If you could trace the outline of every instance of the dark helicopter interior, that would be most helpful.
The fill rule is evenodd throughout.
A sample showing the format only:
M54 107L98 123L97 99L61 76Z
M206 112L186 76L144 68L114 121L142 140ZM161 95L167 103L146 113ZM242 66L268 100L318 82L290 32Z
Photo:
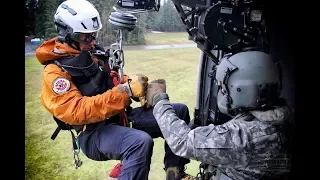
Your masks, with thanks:
M201 126L207 125L211 123L220 124L228 120L229 117L219 113L214 100L217 94L217 90L213 79L214 75L213 68L224 55L233 54L242 51L259 50L270 54L279 64L282 70L282 92L281 97L285 98L295 107L296 102L295 83L295 57L293 48L296 43L293 32L296 25L291 24L290 19L296 18L296 12L293 8L289 8L291 2L278 1L250 0L172 0L182 21L186 26L186 30L189 35L189 39L194 41L199 49L201 50L199 67L198 68L198 78L196 104L194 111L194 117L195 123ZM125 0L116 2L119 10L127 9L129 12L158 11L160 7L160 0ZM292 171L297 171L296 166L292 165ZM296 134L294 134L293 140L296 138ZM293 121L297 121L295 117Z
M290 103L294 105L294 74L293 69L294 65L294 61L290 60L290 56L288 53L289 46L286 19L290 15L283 10L288 8L283 7L279 4L274 4L269 1L255 0L171 0L174 4L178 14L180 15L182 21L186 26L186 30L189 35L189 39L194 41L201 52L199 61L196 100L196 106L194 110L194 122L198 125L219 124L223 123L230 118L218 112L215 101L217 93L217 87L214 81L214 67L223 56L233 54L242 51L258 50L268 53L273 56L280 66L282 70L283 88L281 96L289 100ZM127 0L123 1L117 1L117 7L130 13L149 11L158 11L160 7L160 0L149 1L143 0ZM128 13L124 18L130 23Z

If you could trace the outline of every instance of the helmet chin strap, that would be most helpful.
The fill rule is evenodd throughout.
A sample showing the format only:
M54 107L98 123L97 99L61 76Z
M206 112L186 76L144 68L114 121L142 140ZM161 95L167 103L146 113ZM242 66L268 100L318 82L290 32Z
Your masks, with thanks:
M221 91L223 91L225 97L226 105L225 103L227 110L228 114L232 115L233 116L235 112L233 111L231 107L232 101L232 97L230 96L230 92L228 86L228 81L231 74L233 72L239 69L229 61L228 59L224 59L225 63L227 63L227 65L225 69L224 70L224 75L223 77Z

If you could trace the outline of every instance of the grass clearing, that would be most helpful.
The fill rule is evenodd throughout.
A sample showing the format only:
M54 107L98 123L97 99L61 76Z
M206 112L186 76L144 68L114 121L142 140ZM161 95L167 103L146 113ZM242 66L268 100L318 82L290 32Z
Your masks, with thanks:
M145 34L146 44L147 45L155 45L172 44L190 44L194 43L193 41L189 40L188 39L188 33L186 32L168 32L164 33L149 33Z
M54 142L50 138L56 127L56 125L51 116L40 103L39 96L41 88L41 82L43 66L36 60L35 56L27 56L25 62L25 94L26 100L25 153L25 179L30 180L48 180L74 179L81 180L108 180L107 176L114 166L118 161L113 160L102 162L94 161L88 158L81 152L80 157L84 164L79 169L75 169L73 163L73 158L70 132L61 131ZM196 48L186 48L182 49L144 50L131 50L125 51L125 64L124 71L129 75L136 73L141 73L147 75L150 80L158 78L164 78L167 82L167 91L172 102L179 102L184 103L189 107L191 119L192 118L195 104L195 97L198 59L200 50ZM149 180L161 180L165 179L165 173L163 169L163 165L164 149L163 145L164 141L161 137L154 140L154 149L152 158L151 169L149 176ZM198 171L199 162L193 161L187 165L187 172L195 176ZM139 105L134 101L133 106Z

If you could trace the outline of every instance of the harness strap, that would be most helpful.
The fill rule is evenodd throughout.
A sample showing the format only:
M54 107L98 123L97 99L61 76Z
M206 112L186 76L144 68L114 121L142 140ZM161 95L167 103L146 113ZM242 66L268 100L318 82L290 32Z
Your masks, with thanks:
M100 89L96 83L90 75L90 72L88 70L84 69L82 69L82 70L85 75L85 76L89 78L91 83L93 87L96 91L97 93L101 90Z
M62 129L58 126L52 135L51 138L53 141L55 139L61 130Z
M78 143L77 145L77 140L72 130L69 130L72 136L73 150L78 150L79 148Z
M126 110L122 110L120 113L120 119L121 119L124 126L128 127L129 125L129 123L127 115L125 111ZM115 72L111 71L110 74L113 79L114 86L116 86L120 84L120 82L119 75Z
M216 104L214 108L215 109L210 109L211 102L210 104L212 97L211 98L212 92L215 87L213 84L216 71L212 69L208 75L209 79L210 77L209 83L209 87L210 89L207 94L205 98L204 107L204 116L203 120L202 125L209 125L208 119L210 121L210 114L212 111L214 114L214 119L212 119L212 122L215 123L218 115Z

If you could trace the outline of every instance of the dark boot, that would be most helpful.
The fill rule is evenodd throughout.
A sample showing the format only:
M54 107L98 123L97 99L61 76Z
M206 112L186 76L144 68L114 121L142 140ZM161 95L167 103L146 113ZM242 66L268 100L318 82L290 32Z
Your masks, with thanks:
M185 172L186 168L184 167L180 167L174 166L176 167L169 167L165 170L166 172L166 180L194 180L197 178L186 173Z

